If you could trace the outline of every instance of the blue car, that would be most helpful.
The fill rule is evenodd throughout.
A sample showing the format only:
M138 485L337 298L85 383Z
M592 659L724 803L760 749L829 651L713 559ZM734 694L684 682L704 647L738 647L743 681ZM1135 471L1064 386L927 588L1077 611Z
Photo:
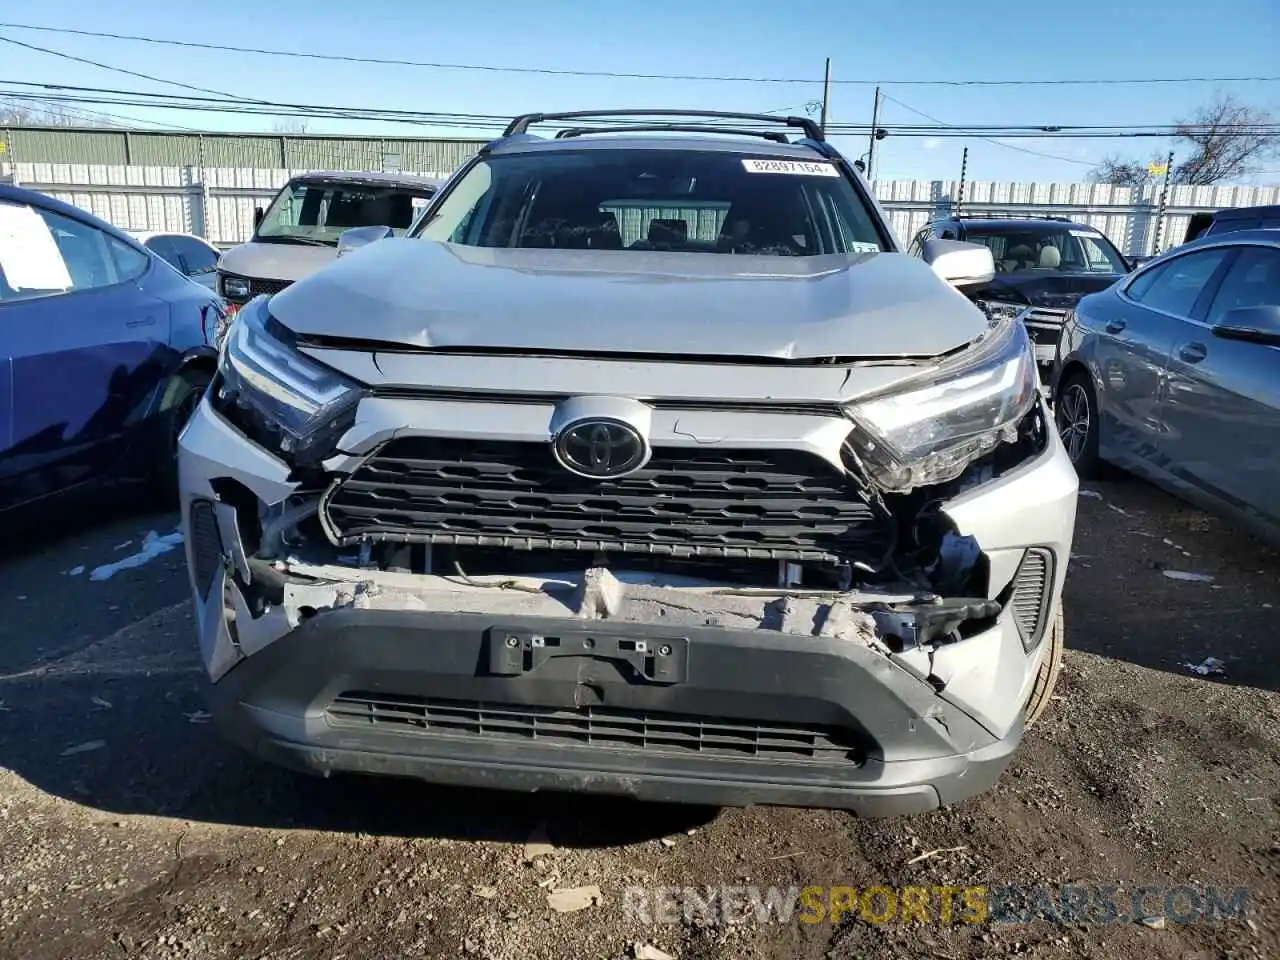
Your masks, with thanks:
M176 487L176 438L212 378L216 362L215 344L226 308L211 291L190 280L130 236L82 210L31 191L0 184L0 517L29 503L111 480L148 480L167 493Z

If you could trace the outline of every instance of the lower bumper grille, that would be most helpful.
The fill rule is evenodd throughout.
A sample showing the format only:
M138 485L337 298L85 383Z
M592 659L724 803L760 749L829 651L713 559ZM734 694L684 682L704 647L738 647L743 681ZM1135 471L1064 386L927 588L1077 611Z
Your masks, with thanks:
M213 504L206 500L197 500L191 504L189 512L189 525L193 574L202 598L207 599L215 576L222 561L222 547Z
M634 751L677 756L692 755L747 759L860 764L866 757L850 732L840 729L722 719L600 708L560 709L536 706L447 700L355 691L341 693L329 706L326 714L333 724L370 726L391 732L448 737L472 737Z
M841 472L814 455L792 451L752 451L658 450L645 469L620 479L597 481L571 475L556 463L547 444L467 441L439 438L405 438L387 443L348 477L335 482L322 499L323 516L332 536L342 545L369 539L525 549L544 549L845 562L851 559L877 562L891 546L891 531Z
M1026 552L1015 576L1012 595L1009 604L1025 649L1032 650L1042 638L1049 619L1049 607L1054 577L1053 553L1045 548L1030 548Z

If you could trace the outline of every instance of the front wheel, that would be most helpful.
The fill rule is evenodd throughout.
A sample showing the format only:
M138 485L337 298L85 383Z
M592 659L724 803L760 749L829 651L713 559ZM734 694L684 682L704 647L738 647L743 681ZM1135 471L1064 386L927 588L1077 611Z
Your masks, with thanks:
M1054 399L1055 426L1065 449L1078 474L1082 477L1095 477L1100 473L1098 409L1096 395L1088 374L1076 371L1063 380Z
M1060 674L1064 653L1064 618L1062 602L1059 600L1046 636L1042 642L1048 645L1025 709L1025 726L1029 728L1038 721L1049 705Z

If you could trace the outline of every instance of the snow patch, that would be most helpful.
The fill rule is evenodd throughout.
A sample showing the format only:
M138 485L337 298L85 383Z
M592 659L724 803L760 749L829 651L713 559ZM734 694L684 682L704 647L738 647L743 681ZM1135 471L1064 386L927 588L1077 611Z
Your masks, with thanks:
M141 550L112 563L105 564L94 568L90 574L90 580L101 581L109 579L121 570L139 567L147 563L156 557L176 549L183 541L183 533L179 530L161 537L153 529L144 536Z
M1166 569L1161 571L1163 576L1172 580L1185 582L1210 583L1214 582L1214 577L1210 575L1192 572L1181 571L1177 570Z

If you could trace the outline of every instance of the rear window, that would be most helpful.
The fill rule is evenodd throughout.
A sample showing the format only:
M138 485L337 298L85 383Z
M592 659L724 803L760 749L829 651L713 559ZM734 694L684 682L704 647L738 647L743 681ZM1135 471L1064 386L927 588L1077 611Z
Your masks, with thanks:
M1261 226L1261 218L1233 218L1216 220L1205 232L1206 235L1215 235L1225 233L1256 229Z
M855 188L834 164L711 151L644 149L595 149L492 157L477 163L434 209L418 236L472 246L720 253L790 256L874 252L886 249L870 211Z
M1280 227L1280 216L1264 216L1260 213L1255 215L1232 216L1228 215L1215 218L1202 235L1212 235L1264 228L1269 229Z

